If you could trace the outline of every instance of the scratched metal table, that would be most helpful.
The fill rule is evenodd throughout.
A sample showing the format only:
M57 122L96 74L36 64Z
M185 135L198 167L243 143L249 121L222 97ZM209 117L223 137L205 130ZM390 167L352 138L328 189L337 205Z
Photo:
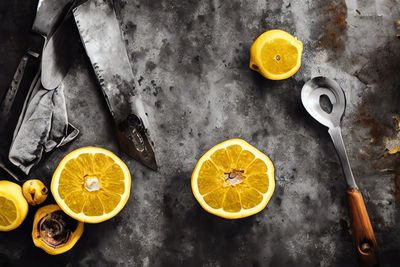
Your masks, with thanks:
M400 175L400 156L385 154L385 139L395 136L395 125L391 115L400 114L400 40L395 37L400 31L395 22L400 16L400 2L392 0L365 1L274 1L176 1L115 0L117 15L124 31L139 91L147 106L150 124L153 128L159 171L153 172L123 154L118 148L105 102L92 74L82 48L64 82L70 121L81 130L80 136L72 143L46 156L32 175L49 183L54 169L65 154L79 147L93 145L111 149L126 162L132 174L132 194L126 206L118 216L104 223L93 225L86 224L83 236L72 250L59 256L50 256L34 246L30 237L35 208L30 208L27 219L18 229L8 233L0 233L0 266L354 266L356 262L351 241L344 182L340 166L326 129L311 118L301 104L300 91L305 81L314 76L323 75L333 78L343 87L347 97L346 115L343 122L343 135L356 179L364 196L378 242L383 266L397 266L400 259ZM228 221L206 213L192 196L190 184L191 173L199 157L214 145L229 138L243 138L270 156L276 166L276 190L266 209L254 216L245 219ZM254 39L264 31L273 28L283 29L297 36L304 44L302 67L293 77L283 81L269 81L248 69L249 49ZM31 26L37 1L13 0L0 2L0 95L4 94L20 59L27 48L27 35Z

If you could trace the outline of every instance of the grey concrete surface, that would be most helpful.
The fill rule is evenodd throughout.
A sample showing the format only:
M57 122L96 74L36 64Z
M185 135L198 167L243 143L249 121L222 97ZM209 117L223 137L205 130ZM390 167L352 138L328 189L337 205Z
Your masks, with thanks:
M400 156L385 153L385 139L396 135L393 115L400 114L400 40L395 37L400 31L395 22L400 16L400 2L392 0L366 1L235 1L115 0L117 15L123 28L139 92L145 101L154 135L159 171L153 172L123 154L117 146L110 118L82 48L64 82L70 119L82 132L73 143L46 156L31 177L40 178L48 184L59 161L69 152L82 146L95 145L112 150L126 162L132 174L132 194L123 211L111 220L95 225L86 224L83 236L72 250L59 256L50 256L34 246L30 235L35 208L31 208L26 221L17 229L8 233L0 233L0 266L356 266L351 237L345 193L346 188L339 163L326 129L311 118L301 104L300 91L305 81L319 74L336 79L347 95L347 108L343 123L343 135L356 180L364 196L379 246L382 266L400 266ZM190 185L191 174L199 157L215 144L230 138L243 138L271 157L276 169L276 190L268 206L259 214L243 219L231 221L219 218L204 211L193 197ZM282 29L298 37L304 44L302 66L294 76L282 81L269 81L248 68L250 46L257 36L268 29ZM26 41L34 14L36 1L12 0L0 2L0 96L5 92L20 59L28 45Z

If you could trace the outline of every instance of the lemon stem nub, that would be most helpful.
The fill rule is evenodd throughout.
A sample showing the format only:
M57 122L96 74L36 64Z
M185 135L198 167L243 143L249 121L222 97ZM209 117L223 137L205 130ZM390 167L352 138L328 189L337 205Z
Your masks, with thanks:
M276 55L276 60L279 61L280 60L280 56L278 55Z
M98 178L94 176L88 176L86 177L85 178L85 189L90 192L96 191L100 190L100 184Z
M252 67L254 70L258 70L259 69L257 65L253 64L252 63Z

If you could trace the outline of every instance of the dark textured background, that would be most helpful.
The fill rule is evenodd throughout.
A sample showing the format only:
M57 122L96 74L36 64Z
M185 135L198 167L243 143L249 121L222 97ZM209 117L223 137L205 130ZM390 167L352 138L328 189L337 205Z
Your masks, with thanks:
M34 246L31 239L31 229L35 208L31 208L26 221L17 229L8 233L0 233L0 266L352 266L356 264L352 247L345 194L345 185L338 160L326 130L308 115L301 104L300 91L305 81L317 75L325 75L335 79L344 88L347 98L347 108L343 123L343 135L356 179L364 197L378 241L383 266L398 266L400 261L400 175L400 156L385 154L385 139L395 135L395 125L391 116L400 113L400 41L395 35L400 32L395 23L400 17L400 2L392 0L366 1L241 1L115 0L116 12L124 31L138 89L146 104L154 134L159 171L153 172L126 156L118 149L105 103L90 71L82 48L64 82L70 121L82 131L73 143L46 156L31 176L42 179L48 185L57 164L68 152L85 145L96 145L112 150L126 162L132 173L132 195L123 211L111 220L95 225L86 224L83 236L72 250L59 256L50 256ZM214 145L229 138L243 138L270 156L276 167L276 190L266 209L254 216L240 220L228 221L205 212L192 196L190 184L191 173L199 157ZM304 44L302 67L293 77L282 81L269 81L248 68L250 46L258 35L272 28L282 29L298 37ZM27 48L28 35L33 21L37 0L2 0L0 4L0 97L6 91L21 57Z

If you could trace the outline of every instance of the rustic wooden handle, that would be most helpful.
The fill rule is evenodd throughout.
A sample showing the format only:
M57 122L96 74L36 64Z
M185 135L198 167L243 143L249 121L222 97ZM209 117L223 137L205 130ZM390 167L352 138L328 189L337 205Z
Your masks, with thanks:
M369 218L361 193L356 189L347 189L349 211L351 220L351 225L353 237L356 248L356 250L359 260L361 266L378 266L378 261L377 244L371 224Z

